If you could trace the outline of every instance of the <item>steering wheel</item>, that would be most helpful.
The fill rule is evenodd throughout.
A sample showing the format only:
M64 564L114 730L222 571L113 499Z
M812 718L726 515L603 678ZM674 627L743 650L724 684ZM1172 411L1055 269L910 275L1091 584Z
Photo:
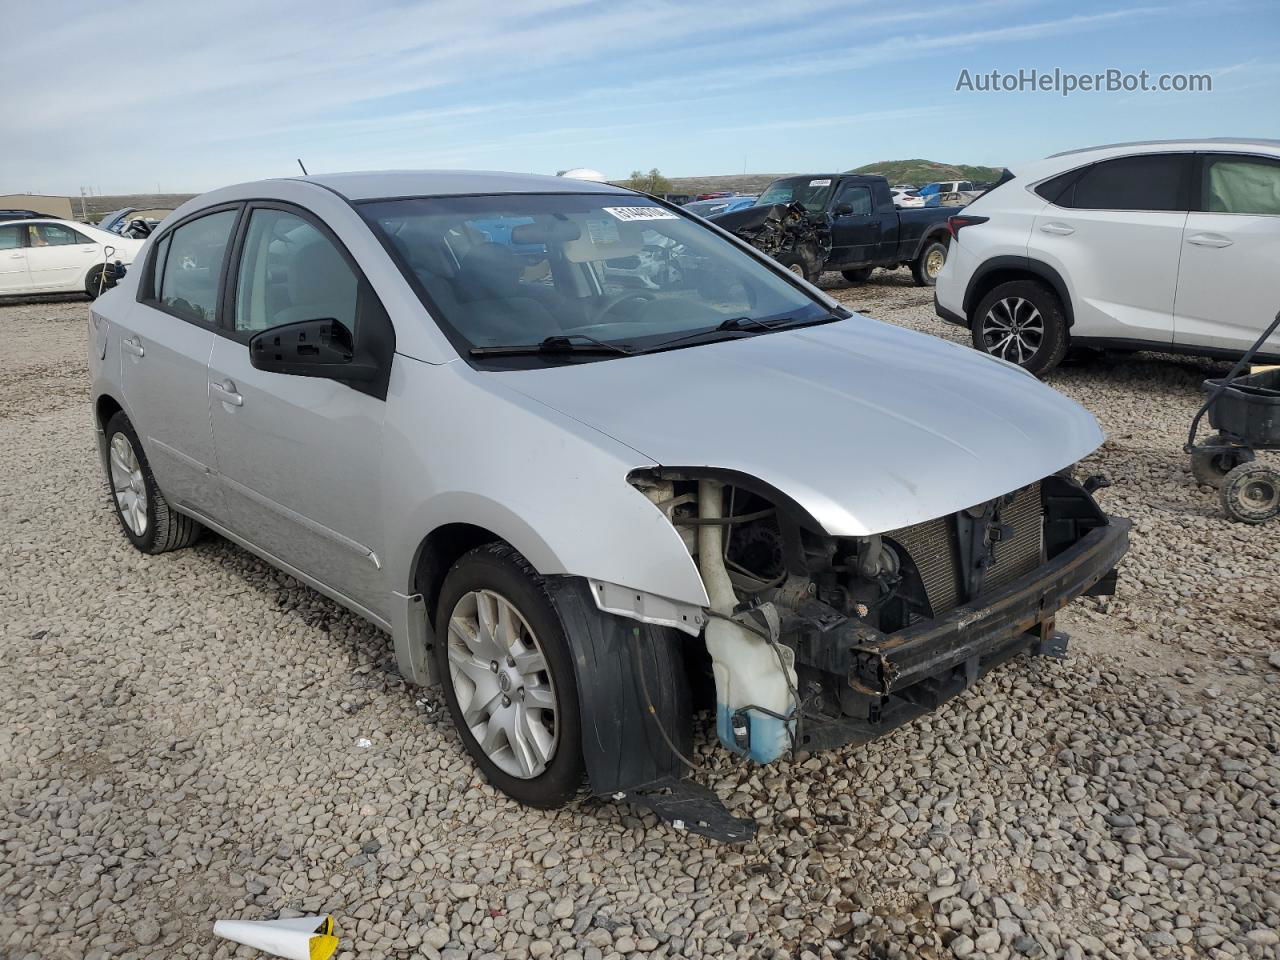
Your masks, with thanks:
M629 290L608 296L595 312L592 318L592 325L601 323L607 315L624 303L634 301L643 303L652 301L656 298L654 293L642 290Z

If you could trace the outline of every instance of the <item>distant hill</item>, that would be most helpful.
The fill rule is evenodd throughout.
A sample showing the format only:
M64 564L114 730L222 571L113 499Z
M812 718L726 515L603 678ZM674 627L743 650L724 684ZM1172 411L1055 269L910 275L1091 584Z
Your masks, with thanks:
M740 194L758 194L773 180L789 174L737 174L693 177L670 177L672 185L670 192L695 195L702 193L729 191ZM611 181L620 185L625 185L625 181Z
M948 164L919 159L870 163L846 172L850 173L883 175L892 184L910 184L918 187L933 181L962 179L986 182L998 179L1002 168L960 164Z

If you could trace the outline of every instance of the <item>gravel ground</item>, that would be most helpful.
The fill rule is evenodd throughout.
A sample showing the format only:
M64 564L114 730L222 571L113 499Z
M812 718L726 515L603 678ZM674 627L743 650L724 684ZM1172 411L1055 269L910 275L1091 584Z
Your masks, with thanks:
M1114 481L1099 497L1108 510L1135 519L1134 543L1115 599L1078 601L1060 621L1075 636L1068 661L1015 660L934 714L875 743L753 769L701 742L710 782L734 808L763 822L757 842L720 847L609 805L584 802L554 813L520 809L480 781L434 701L398 680L386 636L223 540L153 559L134 552L115 526L95 458L85 392L83 301L1 306L0 457L0 697L0 959L251 956L211 937L213 919L323 910L337 914L344 958L705 956L780 957L1276 957L1280 918L1280 527L1250 528L1224 520L1211 493L1192 484L1180 443L1211 363L1149 355L1064 366L1050 381L1097 413L1111 439L1083 466ZM911 287L904 273L879 273L864 287L831 282L832 292L875 317L957 340L962 332L933 320L928 293Z

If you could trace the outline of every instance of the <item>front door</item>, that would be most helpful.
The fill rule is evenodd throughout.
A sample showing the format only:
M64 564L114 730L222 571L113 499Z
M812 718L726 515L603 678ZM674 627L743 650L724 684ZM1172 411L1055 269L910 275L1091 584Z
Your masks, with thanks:
M142 297L125 314L118 330L126 405L160 489L171 502L217 518L221 495L214 474L216 464L209 409L208 362L217 336L218 294L224 261L239 210L229 208L191 220L167 232L159 241L141 279Z
M30 284L25 245L26 225L0 223L0 295L11 295L28 291Z
M234 282L234 303L227 312L230 326L214 345L209 372L213 428L229 528L262 549L378 615L385 616L388 608L381 572L382 533L380 470L384 401L338 381L263 371L251 365L248 342L254 334L295 321L335 319L360 337L360 318L372 291L332 235L306 213L281 207L257 205L250 207Z
M1243 351L1254 343L1280 308L1280 162L1273 159L1241 155L1210 155L1203 159L1199 210L1189 214L1184 233L1175 308L1175 341L1180 344ZM1261 352L1280 355L1280 331L1270 338Z
M864 185L844 184L834 200L831 229L832 241L831 265L838 268L853 264L864 263L875 260L881 237L881 217L875 212L870 188Z
M79 291L84 278L91 267L104 259L99 245L83 234L67 225L54 223L35 223L28 225L27 259L32 291L45 291L49 292L69 290Z

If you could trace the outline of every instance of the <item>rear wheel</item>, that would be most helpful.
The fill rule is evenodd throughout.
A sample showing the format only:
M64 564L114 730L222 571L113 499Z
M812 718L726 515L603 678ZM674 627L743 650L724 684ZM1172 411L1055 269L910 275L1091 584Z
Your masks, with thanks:
M200 537L203 527L194 520L173 510L158 487L131 423L122 410L111 416L105 429L107 440L107 473L116 515L126 536L137 549L147 554L158 554L190 545Z
M934 240L927 243L912 265L912 273L915 284L919 286L936 286L937 278L945 264L947 253L947 246L940 241Z
M1055 293L1040 283L1030 280L1015 280L998 285L984 297L971 317L972 340L975 347L989 354L1016 364L1037 375L1042 375L1057 366L1065 355L1068 344L1066 324L1061 304Z
M1280 515L1280 471L1264 463L1253 462L1239 465L1230 471L1224 478L1219 492L1222 505L1229 516L1242 522L1253 524L1259 524Z
M584 778L580 716L575 673L565 631L542 580L524 558L510 546L494 542L466 553L446 575L437 606L435 655L447 703L462 742L490 783L512 798L527 805L547 809L562 806L576 794Z
M1191 455L1191 471L1194 479L1200 484L1220 488L1225 477L1236 467L1244 463L1252 462L1255 458L1254 451L1240 447L1229 447L1224 439L1220 436L1210 441L1210 446L1217 449L1194 449Z
M851 283L861 283L865 282L870 278L874 271L875 267L866 267L862 268L841 271L843 278Z

